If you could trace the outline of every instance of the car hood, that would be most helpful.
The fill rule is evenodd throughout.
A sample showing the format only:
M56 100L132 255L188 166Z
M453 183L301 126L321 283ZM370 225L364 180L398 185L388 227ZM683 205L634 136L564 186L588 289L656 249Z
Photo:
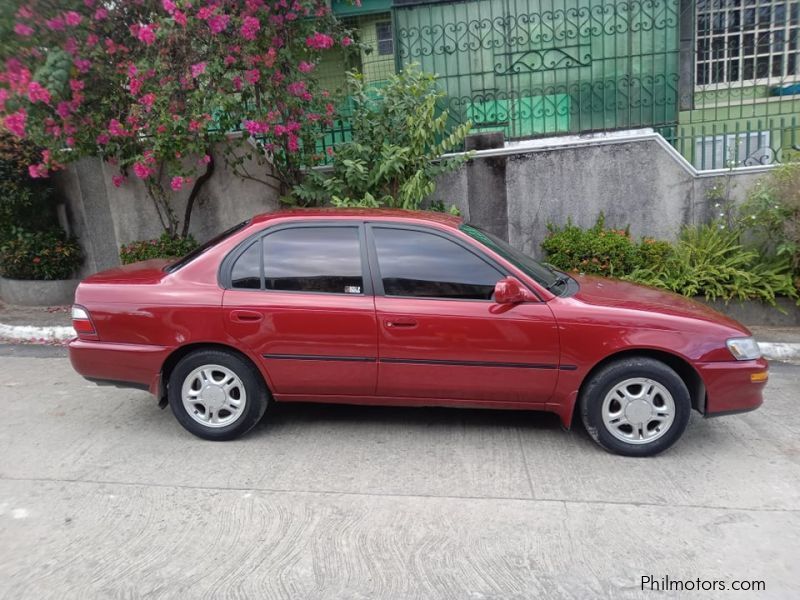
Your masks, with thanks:
M95 284L111 284L115 283L136 284L154 284L160 282L167 273L163 270L165 266L174 261L174 259L151 259L103 271L92 275L84 279L82 283Z
M584 275L571 275L579 282L580 289L573 297L586 304L629 309L705 321L729 327L742 332L746 335L750 335L749 330L737 321L722 314L702 303L674 293L638 284L600 277Z

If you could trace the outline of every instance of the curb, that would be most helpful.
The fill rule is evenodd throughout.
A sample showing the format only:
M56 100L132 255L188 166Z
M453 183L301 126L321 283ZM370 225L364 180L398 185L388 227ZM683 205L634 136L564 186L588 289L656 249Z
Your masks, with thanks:
M74 329L69 326L49 326L43 327L24 325L9 325L0 323L0 339L13 342L64 342L76 336ZM786 361L795 360L800 360L800 343L772 342L758 342L764 357L770 360Z

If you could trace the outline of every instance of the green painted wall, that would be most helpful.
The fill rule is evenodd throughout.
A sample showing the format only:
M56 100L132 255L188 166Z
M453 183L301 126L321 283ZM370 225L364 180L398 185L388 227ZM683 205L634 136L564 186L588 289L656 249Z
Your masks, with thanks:
M680 112L673 142L680 152L697 167L703 169L725 168L731 159L749 164L773 162L780 160L783 150L800 144L800 96L774 96L770 94L771 86L763 85L734 85L727 87L696 91L694 97L695 109ZM713 139L717 146L715 151L704 150Z
M502 129L510 139L551 134L674 124L677 119L678 48L678 0L471 0L463 2L451 2L395 7L397 50L401 64L419 63L424 70L437 73L449 97L449 111L461 120L471 119L477 129Z

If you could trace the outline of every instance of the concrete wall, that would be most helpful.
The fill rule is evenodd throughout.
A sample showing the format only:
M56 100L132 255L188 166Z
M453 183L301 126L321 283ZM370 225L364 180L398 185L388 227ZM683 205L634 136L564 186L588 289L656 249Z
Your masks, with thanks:
M629 226L633 237L646 236L674 240L683 225L705 222L720 212L707 197L707 191L717 184L729 184L733 203L741 202L757 179L764 175L765 168L738 169L732 172L699 173L658 135L645 131L637 135L580 137L546 140L476 152L475 158L459 171L442 177L433 198L447 205L457 205L467 220L504 238L523 251L540 256L540 245L547 233L547 223L562 225L569 220L583 227L591 227L602 210L608 225L620 228Z
M78 236L87 258L79 275L82 277L94 272L119 265L119 247L134 241L159 237L163 231L156 210L141 181L132 176L119 189L113 185L112 178L119 170L98 159L83 159L56 176L56 183L66 204L68 224L73 233ZM279 206L277 189L258 182L241 179L226 168L222 151L215 151L216 168L213 176L204 186L196 202L191 220L190 232L201 243L225 229L255 214L276 210ZM189 192L187 190L177 197L174 205L178 215L182 218ZM258 166L250 165L249 172L259 174Z
M541 257L540 244L546 235L548 223L562 225L569 220L585 228L593 225L602 210L609 226L630 228L633 237L647 236L674 240L683 225L705 222L720 212L707 197L708 190L718 184L730 184L732 201L740 203L757 179L769 169L763 167L699 173L659 136L649 131L554 139L502 145L502 139L491 142L502 147L492 149L474 139L469 142L476 151L475 157L459 170L441 177L432 199L458 207L465 219L510 241L516 247ZM158 237L162 232L156 212L141 183L133 179L116 189L110 181L116 170L98 160L86 159L58 175L58 183L67 205L68 221L84 247L87 259L80 276L117 265L119 246L137 240ZM202 193L192 218L191 233L201 242L247 217L279 208L277 190L252 181L244 181L226 169L222 154L216 153L217 170ZM185 196L176 201L176 208L182 212Z

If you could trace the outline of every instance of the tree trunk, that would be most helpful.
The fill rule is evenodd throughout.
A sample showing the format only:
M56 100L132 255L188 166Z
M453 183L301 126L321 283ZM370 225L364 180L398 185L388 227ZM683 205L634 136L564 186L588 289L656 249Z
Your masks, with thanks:
M202 188L210 179L214 172L215 164L212 152L209 148L206 153L211 159L206 165L206 171L196 179L191 191L186 205L181 233L181 237L186 237L189 233L190 220L195 202Z

